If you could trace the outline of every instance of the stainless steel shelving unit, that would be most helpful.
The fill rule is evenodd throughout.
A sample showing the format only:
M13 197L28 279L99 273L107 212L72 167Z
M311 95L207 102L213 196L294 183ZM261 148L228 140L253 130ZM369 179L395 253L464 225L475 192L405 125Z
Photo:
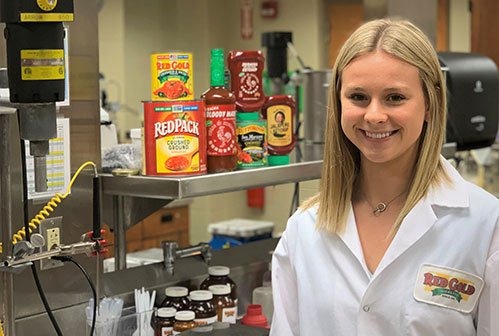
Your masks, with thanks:
M223 173L184 177L137 176L123 177L118 177L108 174L102 175L103 181L103 190L105 194L125 196L172 200L203 196L265 186L275 185L317 179L321 176L322 160L308 162L294 163L283 166L268 167L250 170L245 170Z
M111 220L113 224L115 240L115 269L120 270L126 268L126 229L130 227L148 215L174 200L204 196L259 187L301 182L321 178L322 160L310 160L310 161L291 163L287 165L223 173L184 177L140 176L119 177L108 174L101 174L104 199L105 215L107 210L112 209ZM291 156L294 161L300 161L304 159L299 154ZM300 156L300 160L295 160L296 156Z

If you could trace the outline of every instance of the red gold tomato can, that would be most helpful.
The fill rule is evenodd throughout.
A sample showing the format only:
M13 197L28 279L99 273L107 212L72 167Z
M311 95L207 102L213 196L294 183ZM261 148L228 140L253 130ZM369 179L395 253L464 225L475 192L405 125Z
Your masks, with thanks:
M204 100L196 100L192 101L172 101L154 102L148 101L144 102L144 151L145 175L167 175L171 176L204 174L207 170L206 163L206 128L205 105Z
M194 99L193 84L193 66L191 53L171 53L151 54L151 100L155 101L176 100L180 100L185 101Z

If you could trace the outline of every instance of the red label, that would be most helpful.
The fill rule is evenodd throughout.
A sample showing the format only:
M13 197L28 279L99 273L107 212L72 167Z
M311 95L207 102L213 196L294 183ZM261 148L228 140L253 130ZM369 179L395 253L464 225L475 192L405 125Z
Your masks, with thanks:
M236 148L236 138L235 134L236 124L236 113L234 104L229 104L225 105L210 105L206 107L207 139L207 155L212 156L226 156L233 155Z

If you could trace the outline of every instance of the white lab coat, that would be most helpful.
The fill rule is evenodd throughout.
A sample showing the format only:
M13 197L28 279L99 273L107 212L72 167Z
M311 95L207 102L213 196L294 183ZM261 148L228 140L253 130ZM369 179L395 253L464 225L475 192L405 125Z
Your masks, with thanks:
M442 159L453 182L453 187L446 186L433 189L414 208L406 217L375 272L371 274L366 266L352 209L349 214L345 232L340 236L317 231L315 227L316 209L296 213L289 219L287 227L274 253L272 265L274 308L271 336L405 336L499 336L499 200L471 183L466 182L450 164ZM475 283L476 291L465 300L458 301L444 295L430 295L429 301L435 300L435 304L416 300L416 287L424 293L431 293L419 281L418 275L424 264L442 267L443 272L448 268L483 279L484 286ZM438 300L452 301L456 308L438 305ZM461 303L470 304L470 312L458 311ZM451 296L456 294L462 298L461 293L451 292Z

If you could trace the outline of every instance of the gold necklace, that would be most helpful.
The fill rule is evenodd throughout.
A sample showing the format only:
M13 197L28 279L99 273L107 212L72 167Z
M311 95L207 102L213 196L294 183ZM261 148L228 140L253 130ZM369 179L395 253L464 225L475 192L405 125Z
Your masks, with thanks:
M403 191L403 192L393 198L393 199L386 203L384 202L380 202L375 206L372 205L364 194L363 194L366 201L371 207L373 210L373 215L377 217L381 215L380 214L384 212L393 201L403 195L407 191Z

